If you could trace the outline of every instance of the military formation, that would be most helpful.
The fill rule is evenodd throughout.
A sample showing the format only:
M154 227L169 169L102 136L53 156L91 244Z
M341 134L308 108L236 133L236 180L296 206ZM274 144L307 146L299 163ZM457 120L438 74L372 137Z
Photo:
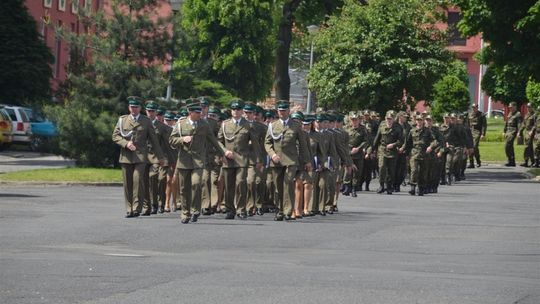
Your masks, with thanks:
M324 216L338 212L339 195L357 197L360 191L370 191L371 180L378 177L379 183L377 193L390 195L409 185L409 194L421 196L437 193L440 185L450 185L465 178L465 169L481 165L479 143L486 133L487 126L485 115L475 107L468 113L446 113L441 123L435 123L430 113L414 113L387 111L381 121L378 113L371 111L353 111L345 115L333 110L327 111L318 110L313 115L291 110L289 101L277 101L275 109L265 109L253 103L235 99L224 110L212 105L208 97L189 99L177 113L170 112L151 101L146 101L134 96L128 98L129 113L119 118L112 135L113 141L120 146L119 162L123 171L126 218L179 211L182 223L198 222L199 217L222 213L226 219L244 219L256 215L273 214L275 221L290 221L312 216ZM505 130L506 143L523 136L527 145L525 161L538 166L540 159L540 119L526 117L521 129L519 112L511 111ZM512 151L507 143L508 165L515 161Z

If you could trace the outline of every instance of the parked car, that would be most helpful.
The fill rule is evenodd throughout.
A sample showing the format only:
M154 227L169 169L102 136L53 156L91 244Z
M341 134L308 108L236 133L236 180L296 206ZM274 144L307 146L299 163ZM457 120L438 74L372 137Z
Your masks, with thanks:
M504 118L504 112L501 110L492 110L491 113L491 117L496 118Z
M51 138L57 136L58 132L56 126L52 122L48 120L38 111L34 110L31 108L24 107L23 109L30 121L32 130L32 135L30 145L31 150L36 151L43 150L48 144Z
M13 143L17 143L28 144L31 142L31 136L32 134L30 121L28 117L22 107L5 105L4 108L10 117L12 122L13 132Z
M0 107L0 150L1 150L10 146L13 140L12 129L12 122L10 117L6 110L1 106Z

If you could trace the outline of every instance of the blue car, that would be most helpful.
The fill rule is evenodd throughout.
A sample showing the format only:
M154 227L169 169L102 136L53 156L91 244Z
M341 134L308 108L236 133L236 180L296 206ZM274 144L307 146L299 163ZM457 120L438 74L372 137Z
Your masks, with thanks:
M32 139L30 144L30 148L34 151L38 151L43 150L52 137L56 137L58 135L58 131L55 125L50 121L45 118L38 112L30 108L23 108L30 121L32 130Z

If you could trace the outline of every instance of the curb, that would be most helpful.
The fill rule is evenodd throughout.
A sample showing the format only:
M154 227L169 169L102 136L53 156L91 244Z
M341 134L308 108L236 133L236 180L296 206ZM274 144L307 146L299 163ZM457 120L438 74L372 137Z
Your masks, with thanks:
M0 186L4 185L15 186L81 186L114 187L119 187L123 186L123 183L117 182L42 182L20 181L0 181Z

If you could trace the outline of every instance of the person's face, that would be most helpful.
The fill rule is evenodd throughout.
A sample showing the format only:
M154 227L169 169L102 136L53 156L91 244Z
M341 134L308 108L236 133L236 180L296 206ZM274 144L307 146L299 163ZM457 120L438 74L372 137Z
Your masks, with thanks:
M278 115L280 119L285 120L289 117L289 109L278 109Z
M243 110L240 108L238 109L232 109L231 112L232 115L235 120L237 120L241 118L243 114Z
M359 126L360 122L361 121L357 118L351 118L351 122L353 127L356 128Z
M208 114L208 118L212 119L216 121L220 120L219 119L218 115L213 113L209 113L211 114Z
M311 129L311 124L302 124L302 127L304 131L309 132Z
M476 113L478 112L478 108L477 107L473 107L473 112Z
M193 112L189 112L189 116L192 121L196 121L200 119L202 114L201 112L191 111Z
M422 128L424 124L424 121L421 119L416 119L416 127L418 128Z
M451 124L451 118L449 117L444 117L444 123L448 125Z
M158 115L156 116L158 120L158 121L163 122L164 122L164 118L163 115Z
M323 129L328 129L331 125L331 124L328 120L324 120L326 121L323 121L322 125Z
M391 117L387 117L386 120L386 122L388 126L392 126L394 121L395 120Z
M207 116L209 108L207 105L201 104L202 111L202 115L205 116Z
M430 119L426 119L425 121L425 125L428 127L432 127L433 123L434 122Z
M255 113L251 111L244 111L246 119L250 121L253 121L255 118Z
M399 119L400 124L405 124L407 122L407 118L404 116L400 116Z
M155 110L147 109L146 108L146 113L148 117L152 120L154 120L156 117L156 112Z
M452 117L450 120L451 124L456 124L457 120L455 117Z
M138 116L140 113L140 107L138 106L134 106L130 105L129 108L130 114L134 116Z

